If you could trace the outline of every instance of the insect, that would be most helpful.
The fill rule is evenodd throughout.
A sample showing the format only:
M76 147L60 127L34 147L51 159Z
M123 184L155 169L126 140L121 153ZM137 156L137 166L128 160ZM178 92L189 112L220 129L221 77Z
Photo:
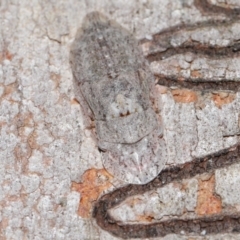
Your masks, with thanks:
M105 16L97 12L92 12L85 17L82 27L78 30L76 38L71 47L70 61L76 86L77 94L81 94L85 100L93 115L95 123L99 149L102 151L103 164L107 171L119 179L129 183L142 184L149 182L159 174L165 164L165 160L161 156L161 147L158 140L162 137L162 123L158 116L154 110L154 105L156 101L154 94L154 77L150 70L148 63L145 60L136 40L131 33L115 22L110 20Z

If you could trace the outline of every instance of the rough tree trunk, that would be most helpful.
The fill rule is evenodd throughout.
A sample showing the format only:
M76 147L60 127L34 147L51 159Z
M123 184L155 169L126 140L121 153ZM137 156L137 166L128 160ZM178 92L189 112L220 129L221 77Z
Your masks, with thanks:
M240 128L240 84L240 3L236 0L154 0L90 1L86 0L56 1L13 1L1 0L0 5L0 149L0 239L54 239L109 240L135 237L139 239L151 238L158 239L240 239L240 174L239 140ZM164 124L162 144L162 156L167 159L166 169L155 181L143 186L128 186L116 179L104 170L94 134L91 120L85 116L80 103L75 99L69 60L70 46L85 14L92 11L99 11L113 19L135 34L156 78L156 88L161 106L161 114ZM100 197L115 190L114 194L108 194L99 201ZM163 238L163 233L170 233Z

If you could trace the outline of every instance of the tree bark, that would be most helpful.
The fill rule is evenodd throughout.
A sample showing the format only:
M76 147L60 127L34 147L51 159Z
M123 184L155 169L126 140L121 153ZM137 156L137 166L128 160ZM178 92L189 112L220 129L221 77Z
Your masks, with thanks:
M145 239L239 239L240 206L239 175L240 168L239 145L240 123L239 117L240 103L240 43L240 3L235 0L209 0L109 1L105 0L95 1L82 0L60 1L12 1L2 0L0 4L0 150L0 239L79 239L88 240L126 239L130 238ZM146 185L128 185L108 173L103 166L94 131L94 123L87 112L83 111L84 103L75 97L72 73L69 62L70 47L85 15L92 11L99 11L123 26L135 35L156 79L156 90L160 105L159 115L163 122L163 137L160 141L162 156L167 162L165 168L156 179Z

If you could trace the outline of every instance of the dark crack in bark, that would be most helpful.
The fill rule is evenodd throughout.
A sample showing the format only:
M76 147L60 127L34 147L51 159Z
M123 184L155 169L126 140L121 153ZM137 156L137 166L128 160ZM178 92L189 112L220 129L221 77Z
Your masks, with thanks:
M208 58L215 59L219 59L229 57L239 57L240 55L240 42L237 42L232 44L225 47L214 47L197 43L198 42L190 41L189 42L185 42L182 46L175 48L169 48L163 52L151 53L145 58L147 58L149 62L158 61L165 59L177 54L181 54L189 52L192 53L196 54L199 56L207 56Z
M240 57L240 40L231 40L227 46L213 46L189 39L183 42L180 46L174 47L171 44L171 40L175 34L182 35L186 32L194 31L200 28L210 27L213 28L227 28L239 21L240 13L240 9L235 7L235 9L220 7L215 5L211 5L208 1L204 0L203 1L195 0L195 6L203 11L207 12L209 11L214 14L224 13L230 19L220 20L210 20L205 22L201 22L193 24L189 24L179 25L165 30L153 36L151 40L144 39L140 41L140 44L148 44L148 51L146 57L149 62L160 61L178 54L182 54L191 53L199 57L207 57L208 59L217 60L233 57ZM167 86L168 87L180 87L189 88L195 90L222 90L239 91L240 88L238 80L225 80L213 79L209 80L193 77L188 79L181 77L178 80L176 76L167 76L162 74L156 76L158 80L158 84Z
M216 80L212 79L212 81L205 81L207 80L201 78L187 79L182 80L182 77L178 79L174 76L156 75L157 83L157 84L166 86L167 87L190 88L189 89L197 91L224 91L228 90L229 91L240 91L240 82L238 81L224 81Z
M101 197L96 204L94 209L93 216L96 220L98 225L103 229L118 237L125 239L130 238L141 238L162 237L168 234L178 234L182 233L187 234L193 233L198 235L203 234L210 234L234 232L240 233L240 213L234 213L227 215L222 215L220 214L209 217L203 217L195 219L173 220L150 224L121 224L116 221L108 214L108 210L118 205L128 198L137 195L145 193L145 192L160 188L170 183L180 181L194 177L197 175L205 173L214 173L214 171L221 168L225 168L235 163L240 163L240 144L233 147L220 151L214 154L211 154L203 158L196 159L191 162L168 168L162 171L159 176L149 183L144 185L128 185L118 189Z
M240 18L239 17L240 13L240 9L238 8L227 8L215 5L213 5L207 0L194 0L194 5L201 11L203 15L210 14L224 14L232 19Z

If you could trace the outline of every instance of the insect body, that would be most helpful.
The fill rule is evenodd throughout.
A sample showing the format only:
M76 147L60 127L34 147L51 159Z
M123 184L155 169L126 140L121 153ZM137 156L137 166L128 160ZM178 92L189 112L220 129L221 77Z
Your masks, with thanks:
M165 162L161 156L161 150L159 144L159 133L160 123L156 114L153 108L153 100L152 91L154 84L154 78L144 57L138 46L137 42L133 36L125 29L118 24L97 12L93 12L86 16L82 27L78 32L71 49L71 55L70 60L75 81L89 107L93 113L95 122L99 148L103 151L103 164L106 169L116 177L129 183L142 184L150 181L157 176L163 167Z

